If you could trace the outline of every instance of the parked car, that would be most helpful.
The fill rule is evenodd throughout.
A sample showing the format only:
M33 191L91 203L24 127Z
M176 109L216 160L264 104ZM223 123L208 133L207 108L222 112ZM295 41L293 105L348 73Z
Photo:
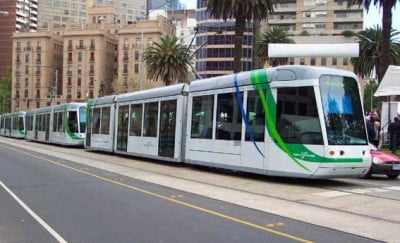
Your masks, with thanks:
M372 174L382 174L386 175L389 179L396 179L400 174L400 157L392 153L382 151L377 149L374 145L370 144L370 149L371 157L372 161L370 170L368 172L365 176L366 178L371 177Z

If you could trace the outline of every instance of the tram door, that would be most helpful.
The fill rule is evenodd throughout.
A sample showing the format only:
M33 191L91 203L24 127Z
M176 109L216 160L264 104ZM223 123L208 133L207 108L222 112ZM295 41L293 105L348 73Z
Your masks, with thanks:
M125 105L123 106L119 106L118 111L118 119L117 138L117 151L126 152L127 152L128 132L129 111L129 105Z
M173 158L175 150L175 136L176 120L176 116L177 100L171 100L167 101L162 101L161 104L160 116L159 139L159 144L158 149L159 147L158 155L160 156Z
M34 139L37 140L38 138L38 133L40 122L40 115L35 115L35 128Z
M46 121L45 119L45 141L49 142L47 141L49 141L50 125L50 114L46 114L45 117Z
M91 110L88 110L87 118L86 131L86 147L90 147L91 142L92 124L92 118L93 112L92 114L93 109L89 109Z

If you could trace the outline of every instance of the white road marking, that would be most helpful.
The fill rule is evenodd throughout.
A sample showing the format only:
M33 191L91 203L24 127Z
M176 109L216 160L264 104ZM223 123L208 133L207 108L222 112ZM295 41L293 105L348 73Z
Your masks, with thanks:
M63 243L67 243L67 241L61 236L42 219L20 199L1 181L0 180L0 185L20 204L31 216L49 232L58 242Z
M399 190L400 192L400 186L393 186L391 187L384 187L385 189L392 190Z
M337 191L327 191L325 192L316 193L316 195L318 195L326 197L335 197L349 195L352 193Z

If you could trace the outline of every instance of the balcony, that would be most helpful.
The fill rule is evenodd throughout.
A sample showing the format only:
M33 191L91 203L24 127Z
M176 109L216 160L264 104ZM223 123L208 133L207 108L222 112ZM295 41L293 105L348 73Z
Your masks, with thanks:
M21 52L21 47L16 47L16 52L19 52L17 53Z
M36 49L37 52L41 52L42 50L41 46L37 46Z
M68 62L68 64L72 64L73 60L72 62L72 59L70 59L66 62Z
M20 71L16 71L15 74L16 76L20 76L21 74L21 72Z
M128 57L123 57L123 62L126 63L130 60L129 59Z
M31 51L31 47L26 47L25 46L24 51Z
M41 75L41 71L37 71L35 72L37 76L40 76Z
M18 82L15 83L15 88L20 88L20 83Z
M20 65L21 63L21 61L17 59L16 61L16 65Z
M94 63L95 61L95 59L94 58L90 58L89 62L90 60L90 63Z
M95 45L90 45L90 50L95 50Z
M36 82L36 88L40 88L41 87L41 83L40 82Z
M83 45L78 45L77 44L76 49L79 49L82 50L87 48Z
M72 71L67 71L67 76L72 76Z
M67 50L71 51L72 49L73 51L73 46L72 45L68 45Z
M129 45L123 45L123 50L129 50Z
M36 64L41 64L41 59L36 59Z
M90 70L89 72L89 76L94 76L95 73L94 70Z

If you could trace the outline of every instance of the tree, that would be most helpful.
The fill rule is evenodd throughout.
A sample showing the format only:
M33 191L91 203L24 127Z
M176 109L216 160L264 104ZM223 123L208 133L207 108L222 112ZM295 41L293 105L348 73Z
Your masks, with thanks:
M378 25L373 28L368 28L365 30L360 32L357 36L360 40L360 52L359 57L351 58L351 63L353 64L355 73L363 77L369 77L375 69L380 83L384 74L380 72L383 71L379 68L382 64L382 60L380 54L380 48L382 36L382 30ZM388 59L390 64L399 64L400 46L400 42L396 39L400 34L400 32L391 31L391 40Z
M11 69L10 69L7 74L7 75L2 78L0 85L0 98L1 102L0 107L0 113L6 113L11 112L11 103L12 83L12 73Z
M188 49L184 45L180 44L178 38L174 36L167 35L162 37L160 43L155 43L147 48L144 54L144 59L146 63L147 67L147 73L149 79L154 81L161 80L167 85L178 82L185 82L187 78L189 57L189 53Z
M242 50L243 36L246 24L246 21L257 20L255 21L263 20L267 18L269 13L273 12L273 4L276 2L273 0L201 0L206 2L207 10L217 19L221 19L226 20L235 18L235 37L233 55L234 56L233 71L236 73L242 70L241 60L242 54Z
M378 98L373 96L379 86L376 80L370 80L370 81L366 83L364 91L364 100L363 98L364 109L367 111L372 111L373 109L381 106L380 102Z
M268 61L271 65L272 66L276 66L280 65L287 64L288 60L288 58L268 58L268 44L273 43L294 43L293 39L290 36L289 32L280 27L272 27L271 29L267 29L264 33L261 34L257 43L257 55L263 58Z
M365 9L368 11L371 5L378 6L382 9L382 38L380 39L379 50L379 56L380 61L377 67L378 80L380 83L390 63L391 28L392 22L392 10L400 0L349 0L348 5L349 7L356 4L361 5L363 4Z

